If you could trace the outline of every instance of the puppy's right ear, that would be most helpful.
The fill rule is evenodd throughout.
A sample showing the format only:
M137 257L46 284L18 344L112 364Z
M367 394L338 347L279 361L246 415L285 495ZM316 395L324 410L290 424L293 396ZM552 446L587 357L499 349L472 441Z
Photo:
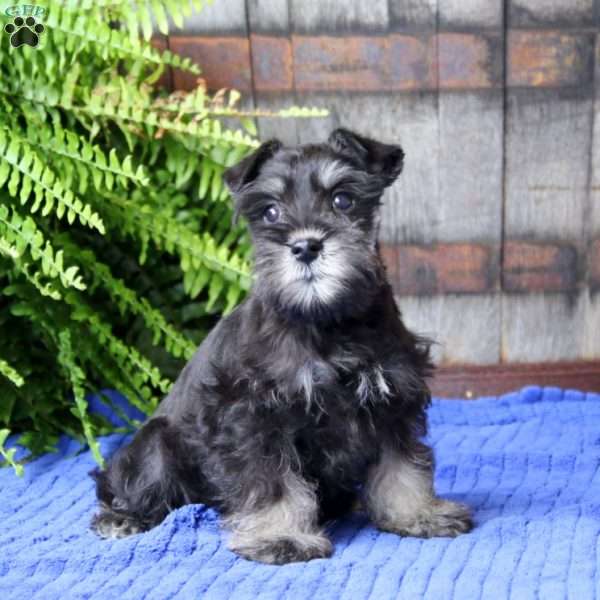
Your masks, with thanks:
M223 174L223 179L234 197L248 184L255 180L265 162L270 158L282 147L282 143L278 140L274 139L263 143L259 148L235 165L227 169Z
M351 131L339 127L331 133L328 142L335 151L351 158L368 172L380 176L385 186L391 185L403 169L404 152L400 146L382 143L372 139L364 137Z

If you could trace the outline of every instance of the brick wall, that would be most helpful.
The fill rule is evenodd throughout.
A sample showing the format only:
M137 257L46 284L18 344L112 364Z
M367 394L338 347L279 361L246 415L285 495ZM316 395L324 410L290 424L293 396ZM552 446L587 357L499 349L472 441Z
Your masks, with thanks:
M199 62L211 87L233 86L242 91L252 106L271 108L299 104L329 107L329 118L295 122L258 119L261 138L276 136L289 144L323 139L334 126L343 125L388 141L400 141L407 152L405 172L386 198L382 235L384 256L403 312L411 326L438 339L437 358L444 363L482 364L600 358L600 0L322 0L215 0L214 4L165 41L170 48ZM194 86L194 79L187 74L173 73L173 84L180 89Z

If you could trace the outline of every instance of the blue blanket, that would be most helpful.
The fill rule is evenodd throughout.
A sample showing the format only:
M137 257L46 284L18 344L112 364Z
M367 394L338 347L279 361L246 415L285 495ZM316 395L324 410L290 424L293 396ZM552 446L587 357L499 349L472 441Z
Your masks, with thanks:
M505 396L474 401L435 401L430 411L430 439L437 456L436 485L439 494L473 506L476 526L472 533L453 539L413 539L379 532L358 514L334 525L330 531L336 548L332 558L277 567L257 564L239 558L226 549L226 541L215 512L200 505L187 506L172 513L158 528L120 541L100 541L87 529L95 506L93 483L86 473L95 466L89 452L77 453L77 444L64 438L57 451L27 465L25 478L18 480L8 468L0 471L0 599L144 598L241 599L269 598L312 599L475 598L592 598L600 594L597 572L600 519L600 395L533 387ZM125 440L115 434L101 440L104 453L112 452Z

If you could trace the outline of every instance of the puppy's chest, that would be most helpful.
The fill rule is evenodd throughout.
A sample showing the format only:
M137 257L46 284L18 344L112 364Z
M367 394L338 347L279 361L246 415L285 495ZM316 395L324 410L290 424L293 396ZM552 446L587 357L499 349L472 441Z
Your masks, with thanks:
M342 355L329 360L317 358L304 359L282 377L278 377L278 393L286 396L288 400L298 398L307 403L314 403L327 411L326 403L334 397L340 397L344 400L363 406L369 403L388 399L392 393L392 386L389 374L380 363L372 361L351 360L346 356Z

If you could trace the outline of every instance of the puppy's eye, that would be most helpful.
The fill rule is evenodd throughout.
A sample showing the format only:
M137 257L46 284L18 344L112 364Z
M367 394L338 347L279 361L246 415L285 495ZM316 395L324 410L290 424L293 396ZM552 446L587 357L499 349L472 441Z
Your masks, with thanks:
M272 224L278 222L280 215L280 210L276 205L272 204L272 205L267 206L263 213L263 219L267 222Z
M333 198L332 202L332 206L336 209L340 211L348 211L352 207L354 203L352 199L349 195L342 193L337 193Z

